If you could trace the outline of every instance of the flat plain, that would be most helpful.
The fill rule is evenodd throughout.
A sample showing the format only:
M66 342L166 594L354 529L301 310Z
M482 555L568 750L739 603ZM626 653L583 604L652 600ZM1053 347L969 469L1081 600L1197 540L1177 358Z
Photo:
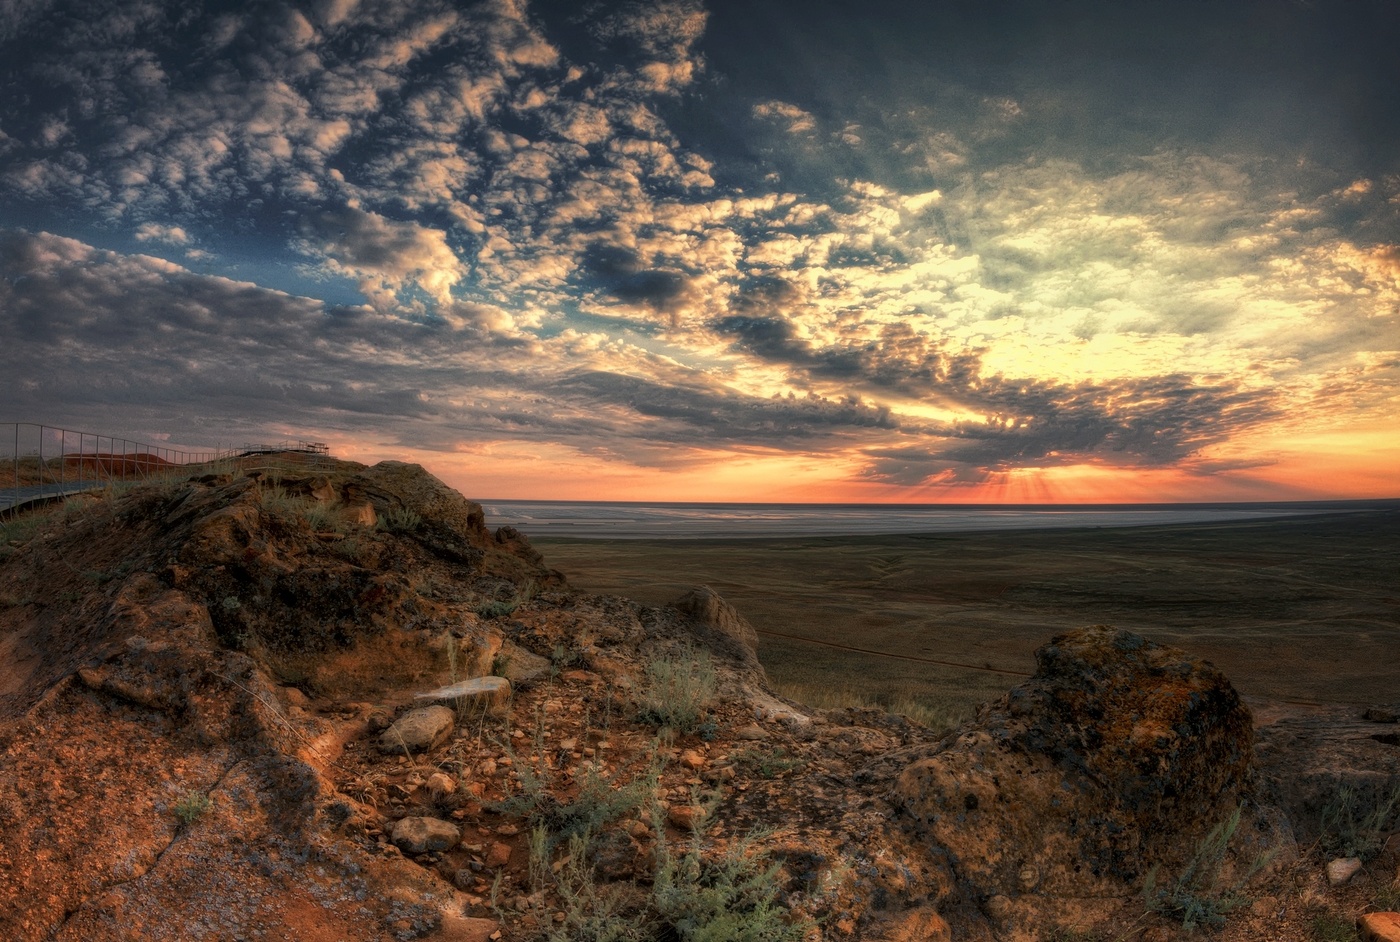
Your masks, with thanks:
M1034 650L1058 633L1085 625L1112 624L1188 651L1219 666L1245 696L1264 700L1367 704L1400 702L1400 507L1218 524L789 539L621 540L537 539L534 543L575 588L664 605L693 585L708 584L732 603L761 633L760 657L779 691L815 706L873 704L955 721L1034 670Z

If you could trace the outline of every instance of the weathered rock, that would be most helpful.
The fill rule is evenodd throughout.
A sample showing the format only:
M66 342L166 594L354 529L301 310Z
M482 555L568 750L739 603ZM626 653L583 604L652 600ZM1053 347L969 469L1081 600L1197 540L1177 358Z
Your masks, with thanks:
M1337 886L1347 883L1362 867L1362 861L1355 857L1348 857L1330 860L1326 867L1329 884Z
M499 672L516 688L525 687L550 674L552 665L549 659L534 653L508 640L503 643L500 653Z
M391 838L394 844L406 853L417 854L444 851L455 845L460 839L460 832L456 827L444 821L429 817L414 816L404 818L395 823L391 833Z
M885 942L950 942L952 937L949 925L937 912L924 907L904 915L884 933Z
M700 830L707 817L705 809L696 805L687 804L674 806L668 809L667 816L668 823L680 830L688 832Z
M488 849L485 860L485 865L492 869L503 867L509 862L512 852L511 846L503 842L494 842Z
M707 586L698 586L683 596L671 605L689 619L699 635L720 652L729 654L749 671L766 680L766 676L757 658L758 636L752 625L729 603Z
M1270 703L1262 705L1266 714L1256 731L1255 753L1260 800L1280 807L1292 822L1299 842L1306 845L1325 837L1323 820L1341 811L1338 803L1350 800L1353 813L1361 817L1384 804L1400 787L1400 749L1384 740L1385 732L1395 729L1359 717L1355 706L1304 706Z
M425 784L426 789L436 800L454 794L457 789L457 782L450 776L441 772L436 772L429 776Z
M412 710L395 721L379 738L379 749L389 753L411 753L428 751L445 741L454 726L454 712L447 707L436 705Z
M428 692L417 694L416 699L427 699L464 706L470 709L485 709L490 715L497 716L505 714L509 710L512 690L511 682L504 677L486 676L466 680Z
M1038 671L1032 679L981 710L978 717L929 755L910 764L898 779L893 800L908 814L908 829L932 848L941 849L958 880L977 898L1026 893L1023 875L1034 867L1037 893L1078 894L1124 892L1154 863L1176 867L1205 831L1231 813L1245 793L1251 753L1251 716L1225 677L1211 665L1125 631L1099 625L1057 637L1037 651Z
M1394 912L1365 913L1361 918L1358 926L1362 942L1400 942L1400 913Z

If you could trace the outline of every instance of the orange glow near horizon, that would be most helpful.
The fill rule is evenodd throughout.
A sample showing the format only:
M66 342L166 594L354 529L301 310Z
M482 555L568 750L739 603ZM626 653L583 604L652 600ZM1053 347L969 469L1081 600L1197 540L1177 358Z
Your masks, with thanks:
M728 453L694 455L688 463L667 469L642 467L588 456L559 445L524 446L514 443L497 443L458 453L419 451L349 440L331 441L332 455L366 463L389 459L416 462L470 498L478 500L525 500L768 503L1052 504L1232 502L1343 499L1382 499L1400 496L1395 469L1400 466L1400 446L1379 430L1369 433L1346 432L1289 441L1286 451L1278 440L1262 443L1278 447L1267 460L1234 470L1194 473L1188 468L1127 468L1096 464L1020 469L998 474L981 483L932 483L913 487L859 480L860 456L834 457L774 454ZM1338 456L1321 462L1319 454Z

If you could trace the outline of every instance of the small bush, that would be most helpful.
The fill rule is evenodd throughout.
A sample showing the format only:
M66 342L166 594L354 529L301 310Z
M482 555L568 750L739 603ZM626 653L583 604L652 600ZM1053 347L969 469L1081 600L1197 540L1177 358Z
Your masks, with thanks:
M1160 889L1157 885L1158 867L1154 866L1148 873L1144 891L1148 910L1181 920L1183 928L1192 929L1200 925L1220 926L1224 924L1226 914L1246 902L1241 889L1267 862L1267 857L1261 857L1235 885L1227 887L1220 886L1220 874L1230 843L1240 823L1242 808L1237 807L1233 813L1217 825L1202 839L1193 856L1173 883Z
M642 720L685 733L695 731L702 721L705 709L713 699L718 687L718 676L709 653L692 648L685 648L678 656L654 658L645 665L640 707Z
M172 810L182 827L188 827L201 818L212 806L212 800L205 794L191 790L184 793L175 803Z
M791 754L786 748L780 746L772 749L759 749L747 747L731 755L732 762L750 773L765 779L771 779L803 766L803 760Z
M514 612L519 605L514 601L494 600L480 604L477 608L477 614L484 618L492 618L503 617Z
M415 512L406 508L393 508L377 519L377 528L393 533L404 533L411 532L419 528L422 522L421 516Z
M777 901L780 894L779 865L757 848L754 836L732 843L721 856L709 860L701 855L697 842L679 857L663 853L653 882L652 905L662 921L684 942L799 942L806 937L807 925L789 921L790 915Z

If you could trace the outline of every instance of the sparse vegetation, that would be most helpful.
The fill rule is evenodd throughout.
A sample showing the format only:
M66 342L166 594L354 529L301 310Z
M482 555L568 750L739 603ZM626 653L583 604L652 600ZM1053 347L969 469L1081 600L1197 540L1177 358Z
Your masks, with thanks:
M595 863L610 844L599 819L574 818L572 830L557 831L546 822L537 823L531 833L529 871L534 894L528 898L542 928L535 937L546 942L647 942L658 939L674 939L680 942L797 942L807 936L811 923L794 917L780 902L779 866L758 845L761 833L733 841L719 854L705 854L703 836L699 833L678 853L666 841L662 810L656 799L655 767L621 789L629 796L625 815L649 819L656 841L649 880L601 883ZM548 910L560 914L544 919ZM593 797L589 804L601 807Z
M405 508L394 508L379 516L376 524L378 529L393 533L406 533L411 532L419 528L422 522L421 516L412 510Z
M1310 927L1312 942L1357 942L1359 937L1353 921L1338 916L1329 912L1319 914L1313 917Z
M208 796L200 792L191 790L184 793L172 806L172 810L181 827L189 827L197 821L212 808L212 801Z
M1374 797L1369 800L1352 787L1343 785L1321 811L1320 832L1320 845L1324 853L1332 857L1357 857L1363 860L1373 859L1381 850L1389 830L1400 809L1400 788L1396 788L1386 797Z
M646 721L684 733L695 731L704 717L704 710L712 700L717 690L718 678L712 659L706 651L686 647L677 656L653 658L645 664L640 707L641 717Z
M874 691L826 684L789 682L773 684L775 691L785 697L818 709L877 709L890 713L903 715L933 730L942 731L950 730L969 718L970 712L963 702L951 702L914 692L892 691Z
M538 585L532 580L528 580L523 583L514 587L511 595L508 599L493 598L479 604L476 609L478 615L484 618L493 618L502 617L514 613L517 608L533 599L538 590Z
M1221 873L1231 841L1238 828L1242 814L1242 807L1238 807L1227 818L1215 826L1199 843L1194 854L1173 882L1162 888L1157 885L1158 867L1154 866L1148 873L1144 891L1148 910L1173 918L1179 918L1183 928L1190 930L1202 925L1219 926L1224 924L1226 914L1248 901L1242 892L1243 887L1267 862L1267 857L1256 860L1243 876L1231 886L1221 886Z
M746 747L735 752L730 757L734 765L752 774L764 779L771 779L802 767L804 763L801 759L795 756L784 747L779 746L775 748L758 749L753 747Z

